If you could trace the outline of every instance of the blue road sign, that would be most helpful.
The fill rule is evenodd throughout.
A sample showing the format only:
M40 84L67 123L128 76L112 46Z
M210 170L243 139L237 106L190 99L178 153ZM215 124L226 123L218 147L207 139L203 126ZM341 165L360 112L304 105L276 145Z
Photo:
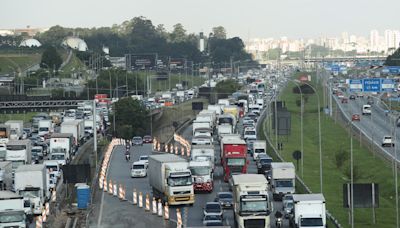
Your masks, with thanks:
M395 83L393 79L381 79L381 91L386 92L392 92L394 91Z
M353 92L362 92L363 90L363 85L362 80L358 79L350 79L349 82L350 91Z
M381 79L379 78L369 78L367 79L363 79L363 92L380 92L381 90Z

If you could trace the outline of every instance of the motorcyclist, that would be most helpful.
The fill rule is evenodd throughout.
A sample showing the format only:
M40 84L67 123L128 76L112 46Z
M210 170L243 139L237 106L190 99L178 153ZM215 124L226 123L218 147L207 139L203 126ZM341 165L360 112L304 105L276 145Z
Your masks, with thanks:
M278 209L278 212L277 210L275 214L276 222L276 227L281 227L282 225L282 219L283 215Z
M130 160L130 153L129 148L126 148L125 157L127 162L128 161Z

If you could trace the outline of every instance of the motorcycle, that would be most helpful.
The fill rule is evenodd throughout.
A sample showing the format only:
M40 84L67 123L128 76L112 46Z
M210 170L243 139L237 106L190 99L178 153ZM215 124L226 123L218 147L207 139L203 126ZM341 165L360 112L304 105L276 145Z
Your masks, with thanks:
M130 154L125 154L125 157L127 162L130 161Z
M278 218L276 218L276 226L277 228L281 228L282 226L282 218L280 217Z

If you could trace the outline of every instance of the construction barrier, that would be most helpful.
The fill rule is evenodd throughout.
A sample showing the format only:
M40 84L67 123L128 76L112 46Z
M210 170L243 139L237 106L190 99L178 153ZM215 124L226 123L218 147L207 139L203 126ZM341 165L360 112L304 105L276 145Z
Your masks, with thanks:
M150 211L150 200L149 195L150 194L146 193L146 198L145 207L145 211Z
M46 204L45 202L45 208L47 217L50 213L50 207L48 201Z
M137 203L137 194L136 189L133 189L133 204L136 205Z
M56 202L56 192L55 188L52 192L51 199L52 202Z
M43 207L41 216L42 218L42 222L46 222L47 220L46 209L44 208Z
M168 152L168 145L165 145L164 147L164 151L167 152Z
M174 145L172 143L170 146L170 152L173 153L174 147Z
M111 180L109 180L108 191L109 194L113 194L113 185Z
M35 227L38 228L42 228L42 216L37 216L36 219Z
M154 197L153 196L152 205L152 210L153 214L157 214L157 203Z
M169 220L169 210L168 203L165 203L164 208L164 218L165 220Z
M176 209L177 224L177 228L182 228L182 220L181 213L179 208Z
M190 153L190 148L186 148L187 152L186 150L187 154L187 156L190 157L191 156Z
M185 152L184 147L181 147L181 156L184 156Z
M127 200L125 198L125 189L122 185L121 183L119 186L119 199L123 201Z
M162 203L160 198L158 201L158 216L161 217L162 217L162 213L163 215L162 210Z
M139 207L142 208L143 206L143 195L141 191L139 194Z
M107 192L107 188L108 184L107 185L107 180L108 179L104 178L103 183L103 191L106 192Z

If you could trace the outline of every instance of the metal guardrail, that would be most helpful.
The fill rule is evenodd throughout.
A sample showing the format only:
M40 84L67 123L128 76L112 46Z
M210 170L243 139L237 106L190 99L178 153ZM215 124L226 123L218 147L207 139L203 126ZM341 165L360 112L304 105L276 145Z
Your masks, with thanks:
M63 108L78 107L78 104L85 101L86 100L48 100L46 101L1 101L0 104L0 109L4 110L19 109L29 109L36 108L40 109L41 108Z
M257 121L257 128L258 130L260 126L259 125L261 122L262 126L264 135L267 142L271 147L272 148L274 153L282 163L283 162L285 161L283 157L277 151L267 134L266 130L264 127L264 120L267 116L268 117L267 111L269 108L269 106L267 106L263 111L261 115L260 114L260 119L261 120ZM342 227L337 219L327 210L326 211L326 215L329 220L338 228L342 228ZM310 194L313 192L297 174L296 175L296 179L305 190L305 191Z

